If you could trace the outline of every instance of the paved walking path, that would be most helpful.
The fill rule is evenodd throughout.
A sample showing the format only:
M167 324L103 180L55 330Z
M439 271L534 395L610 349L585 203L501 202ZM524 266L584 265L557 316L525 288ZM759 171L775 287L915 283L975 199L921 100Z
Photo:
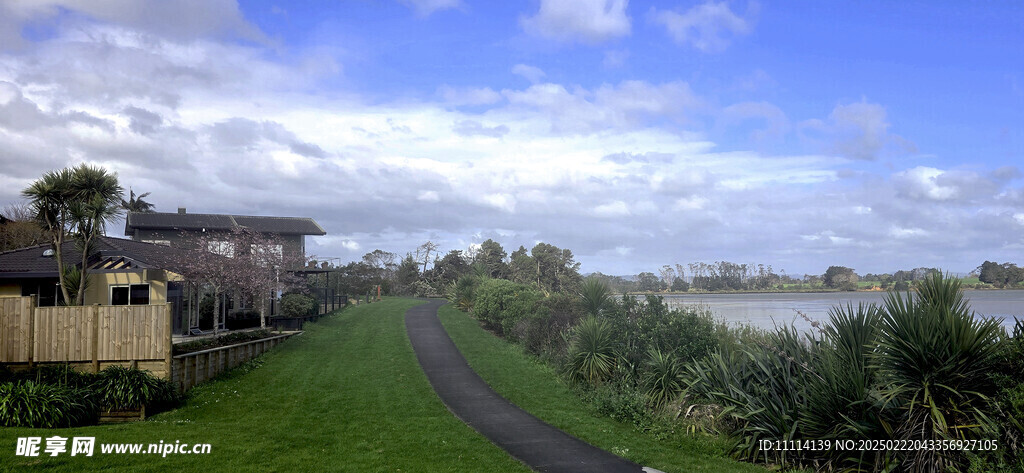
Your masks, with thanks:
M405 316L406 330L420 364L437 394L455 415L500 447L536 471L570 473L625 472L636 473L653 471L590 445L544 422L509 402L491 389L470 367L450 338L437 317L437 310L445 301L432 300L428 303L409 309Z

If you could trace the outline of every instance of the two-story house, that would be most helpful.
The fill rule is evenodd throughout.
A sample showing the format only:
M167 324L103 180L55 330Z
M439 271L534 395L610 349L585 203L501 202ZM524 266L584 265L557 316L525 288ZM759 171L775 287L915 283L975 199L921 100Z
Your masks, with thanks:
M282 253L290 256L289 260L304 261L305 251L305 235L327 235L323 228L311 218L297 217L253 216L218 214L205 214L187 213L186 208L179 208L176 213L151 213L129 212L125 220L125 235L133 240L176 247L188 245L190 239L200 235L206 235L208 240L216 240L216 234L225 234L237 229L246 229L262 234L272 236L282 242ZM215 252L224 253L218 249L209 248Z
M279 243L280 248L268 249L283 259L289 267L280 268L285 271L305 273L305 236L310 235L326 235L324 230L314 219L301 217L253 216L240 215L188 213L185 208L179 208L176 213L128 212L125 221L125 235L136 241L181 248L192 246L198 241L204 242L207 250L222 256L233 257L248 250L233 248L229 236L232 231L245 229L271 238ZM168 297L172 300L183 297L185 306L191 307L188 289L172 283L169 288ZM228 297L221 306L225 317L229 307L241 309ZM197 325L197 320L193 317L189 325ZM277 312L272 304L271 312Z

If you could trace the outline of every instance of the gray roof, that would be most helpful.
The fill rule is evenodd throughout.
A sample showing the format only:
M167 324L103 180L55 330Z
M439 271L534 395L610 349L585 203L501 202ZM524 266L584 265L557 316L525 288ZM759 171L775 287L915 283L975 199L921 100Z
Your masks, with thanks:
M260 233L269 233L287 235L326 235L325 230L311 218L297 217L250 216L234 215L212 214L172 213L152 213L130 212L126 215L125 235L130 236L134 234L134 230L222 230L226 231L238 228L247 228Z
M89 265L105 259L121 257L131 260L133 268L147 268L177 270L181 261L186 260L186 253L183 249L124 239L102 236L95 241L95 250L90 256ZM56 258L52 256L44 256L44 252L52 247L47 244L13 250L0 253L0 278L33 277L57 277L57 265ZM66 242L62 245L65 264L78 266L81 262L81 253L72 242Z

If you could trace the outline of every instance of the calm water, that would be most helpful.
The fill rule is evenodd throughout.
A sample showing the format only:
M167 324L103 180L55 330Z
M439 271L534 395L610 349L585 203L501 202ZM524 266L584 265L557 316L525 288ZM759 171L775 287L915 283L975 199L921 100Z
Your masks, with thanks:
M856 306L859 302L882 304L884 292L845 292L841 293L778 293L756 294L690 294L665 296L665 301L670 307L691 306L707 307L718 318L731 322L741 322L764 328L770 328L777 324L792 324L801 329L807 329L811 326L796 313L800 311L812 319L824 322L828 320L828 312L833 306L850 303ZM979 315L1001 318L1004 326L1012 328L1015 317L1024 318L1024 290L992 290L988 291L966 290L965 294L973 310Z

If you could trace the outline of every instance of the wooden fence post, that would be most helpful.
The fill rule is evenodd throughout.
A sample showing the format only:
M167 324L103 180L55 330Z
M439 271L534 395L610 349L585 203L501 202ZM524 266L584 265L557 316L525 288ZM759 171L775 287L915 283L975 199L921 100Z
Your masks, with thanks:
M36 307L34 298L30 299L29 308L27 315L29 318L28 348L28 364L30 370L34 367L34 357L35 335L35 315Z
M168 380L173 380L172 373L173 335L173 313L172 302L167 302L167 319L166 328L167 336L166 341L167 345L165 351L165 362L166 376Z
M94 304L92 310L92 325L93 325L91 333L92 353L92 365L93 373L99 373L99 304Z

